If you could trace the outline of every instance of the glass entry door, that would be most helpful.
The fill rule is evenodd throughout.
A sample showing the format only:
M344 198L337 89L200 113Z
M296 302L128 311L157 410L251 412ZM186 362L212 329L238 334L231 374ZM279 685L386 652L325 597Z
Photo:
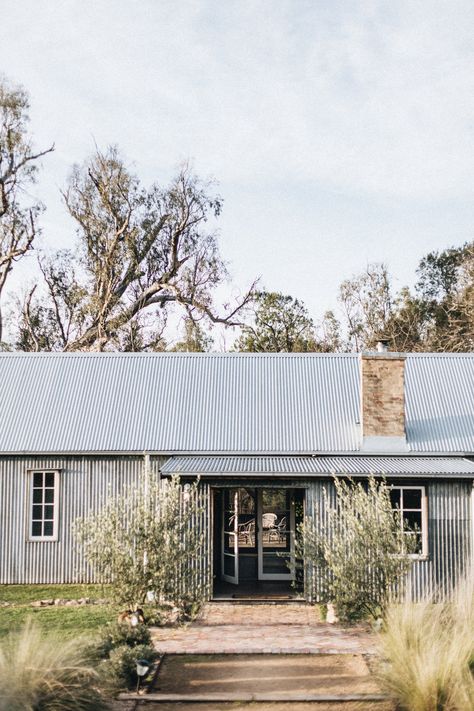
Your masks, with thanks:
M253 579L264 580L293 580L295 576L294 571L294 531L295 525L294 504L291 490L282 488L272 488L260 489L241 487L223 490L222 525L222 579L237 586L240 577L248 580L248 566L252 559L256 562ZM243 570L239 577L239 551Z
M255 488L242 488L224 490L223 522L222 563L223 579L237 585L239 581L239 551L244 557L256 550L256 529L257 501Z
M222 531L222 576L223 580L237 585L239 580L238 561L238 490L234 489L224 490L223 520Z
M294 505L292 498L291 491L287 489L259 489L258 493L259 503L259 516L260 524L259 528L258 575L259 580L293 580L295 576L294 565Z

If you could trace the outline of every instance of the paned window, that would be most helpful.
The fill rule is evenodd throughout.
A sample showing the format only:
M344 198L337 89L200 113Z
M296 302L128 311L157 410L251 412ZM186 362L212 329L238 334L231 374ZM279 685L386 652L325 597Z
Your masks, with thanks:
M393 508L400 517L400 524L404 529L406 536L414 536L416 540L416 547L415 556L427 555L428 551L427 538L427 509L425 487L405 486L391 486L390 496Z
M30 472L31 481L30 514L30 538L36 540L53 540L57 538L58 522L58 504L59 482L59 471L34 471Z

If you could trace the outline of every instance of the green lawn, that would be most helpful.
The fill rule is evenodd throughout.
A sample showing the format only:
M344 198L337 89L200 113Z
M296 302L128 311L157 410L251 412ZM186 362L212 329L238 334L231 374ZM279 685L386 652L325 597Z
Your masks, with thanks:
M91 636L101 627L105 624L116 619L117 608L112 605L87 605L76 607L50 607L39 608L31 607L30 603L37 600L50 599L76 599L84 597L89 597L95 599L103 599L108 597L107 587L96 585L57 585L53 586L35 585L1 585L0 590L0 602L10 602L10 607L0 607L0 637L17 629L29 617L47 631L60 631L65 637L69 637L78 635Z
M37 600L50 599L77 599L87 597L95 599L103 599L109 597L108 586L98 585L76 584L78 585L0 585L0 602L8 602L14 604L26 604Z

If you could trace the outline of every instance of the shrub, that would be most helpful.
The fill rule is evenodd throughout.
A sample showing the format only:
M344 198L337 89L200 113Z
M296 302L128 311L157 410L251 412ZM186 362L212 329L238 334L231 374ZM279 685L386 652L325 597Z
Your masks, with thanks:
M200 501L198 481L184 487L180 483L179 476L166 481L160 481L150 475L144 477L135 491L110 498L102 510L85 519L77 519L75 526L75 534L86 558L102 581L111 581L112 591L115 601L133 609L137 605L141 606L145 601L149 592L153 592L158 605L170 603L185 614L190 605L194 609L201 605L207 594L199 572L205 545L204 526L198 523L203 520L204 510Z
M472 666L474 655L474 573L462 580L450 598L435 604L430 598L417 603L408 602L398 605L392 604L387 611L385 628L381 635L381 649L385 662L379 672L379 676L386 689L392 694L399 708L405 711L471 711L474 707L474 680Z
M157 659L159 655L154 648L148 645L139 645L132 647L125 644L115 648L111 652L108 660L103 664L102 671L103 679L107 678L109 686L117 688L125 687L132 688L137 684L136 663L138 659L145 659L151 663Z
M108 657L113 649L120 646L127 646L132 648L141 645L151 646L151 636L148 628L145 624L140 624L135 627L129 627L128 625L115 623L104 627L97 641L91 648L91 654L97 659L104 659Z
M100 711L107 708L104 700L96 687L99 675L87 665L83 642L79 640L64 640L52 635L44 635L37 626L29 622L19 632L11 634L0 642L0 711L49 711L53 710L70 711Z
M394 587L400 584L411 564L408 554L416 544L415 537L406 535L392 509L388 487L384 482L378 483L371 476L366 486L351 480L344 481L335 477L336 502L333 506L328 494L324 491L325 506L303 520L297 540L297 557L309 564L322 583L323 602L333 602L341 622L356 622L369 616L376 618L383 613Z

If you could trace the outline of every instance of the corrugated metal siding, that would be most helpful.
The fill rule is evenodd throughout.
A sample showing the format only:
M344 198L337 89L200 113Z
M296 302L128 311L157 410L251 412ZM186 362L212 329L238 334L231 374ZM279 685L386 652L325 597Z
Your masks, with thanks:
M211 475L260 474L291 474L302 476L309 474L318 475L346 474L351 475L377 475L384 474L394 476L434 476L463 476L470 479L474 478L474 462L458 457L366 457L362 456L346 457L324 457L320 456L304 457L283 456L279 457L189 456L175 456L167 460L160 470L165 474Z
M192 527L203 533L203 546L200 555L188 561L185 567L177 567L175 573L177 584L177 589L189 598L201 600L203 595L205 599L210 599L212 595L212 514L210 485L204 482L200 482L196 492L196 508L198 512L193 516ZM166 480L162 483L166 486Z
M72 526L76 519L100 510L109 497L134 489L144 471L144 458L139 456L106 458L80 457L47 458L12 457L0 459L0 580L0 584L88 583L100 582L82 557L73 537ZM29 512L28 501L28 473L29 469L60 469L59 528L57 541L28 541ZM195 523L203 530L205 537L203 556L192 564L195 572L191 582L194 588L203 586L210 597L212 582L212 530L210 508L210 489L208 484L201 482L198 492L200 513ZM150 473L159 476L159 470L164 458L152 457L150 461Z
M410 578L414 599L420 598L424 591L439 590L446 594L462 573L472 554L472 518L471 497L472 485L467 482L439 482L428 487L428 561L415 561Z
M314 518L320 523L327 523L326 510L326 501L330 507L335 507L336 503L336 496L334 484L330 480L326 481L322 480L311 480L308 488L306 492L305 503L305 515ZM305 567L304 585L305 598L311 602L327 602L324 597L323 590L323 571L319 568L306 560L304 567Z
M76 518L98 510L109 496L135 486L143 472L144 460L142 456L120 457L66 457L58 458L36 457L8 457L0 460L0 583L40 583L95 582L92 572L81 558L74 544L71 527ZM429 559L415 562L410 576L414 596L419 597L423 591L436 587L447 589L461 572L467 558L472 554L472 523L471 482L465 481L438 482L430 481L426 483L428 495L428 511ZM61 487L59 541L55 542L31 542L27 540L28 511L27 506L27 470L36 468L61 469ZM211 594L212 578L212 525L210 481L201 481L199 495L203 510L200 521L195 522L205 531L206 544L204 556L195 563L197 579ZM259 485L272 486L304 487L306 491L305 507L308 515L324 514L323 488L327 489L332 505L335 500L333 483L329 480L300 477L296 480L275 478L273 482L261 481ZM307 566L306 593L308 599L318 600L321 586L320 574ZM151 457L151 471L157 474L164 461L162 457Z
M414 599L420 599L424 593L435 592L447 593L462 573L473 554L472 529L472 509L471 500L472 484L468 482L430 482L426 484L428 500L428 559L415 561L409 574L407 588ZM336 500L334 486L332 481L310 480L306 496L306 511L309 516L316 516L318 521L325 521L325 511L323 490L325 489L331 506L335 505ZM308 599L314 601L322 601L321 594L322 587L321 572L308 565L307 570L305 592Z
M75 519L100 509L109 495L115 495L136 485L143 470L143 457L92 458L88 457L46 458L42 457L0 458L0 583L37 583L94 582L93 573L80 557L72 533L72 525ZM60 500L58 541L28 541L28 479L27 470L37 468L60 469ZM152 463L152 470L158 474L162 459L156 458Z
M358 446L358 360L350 355L320 357L314 355L164 354L16 354L0 354L0 399L4 416L0 420L0 452L28 452L241 451L245 452L272 451L355 450Z

